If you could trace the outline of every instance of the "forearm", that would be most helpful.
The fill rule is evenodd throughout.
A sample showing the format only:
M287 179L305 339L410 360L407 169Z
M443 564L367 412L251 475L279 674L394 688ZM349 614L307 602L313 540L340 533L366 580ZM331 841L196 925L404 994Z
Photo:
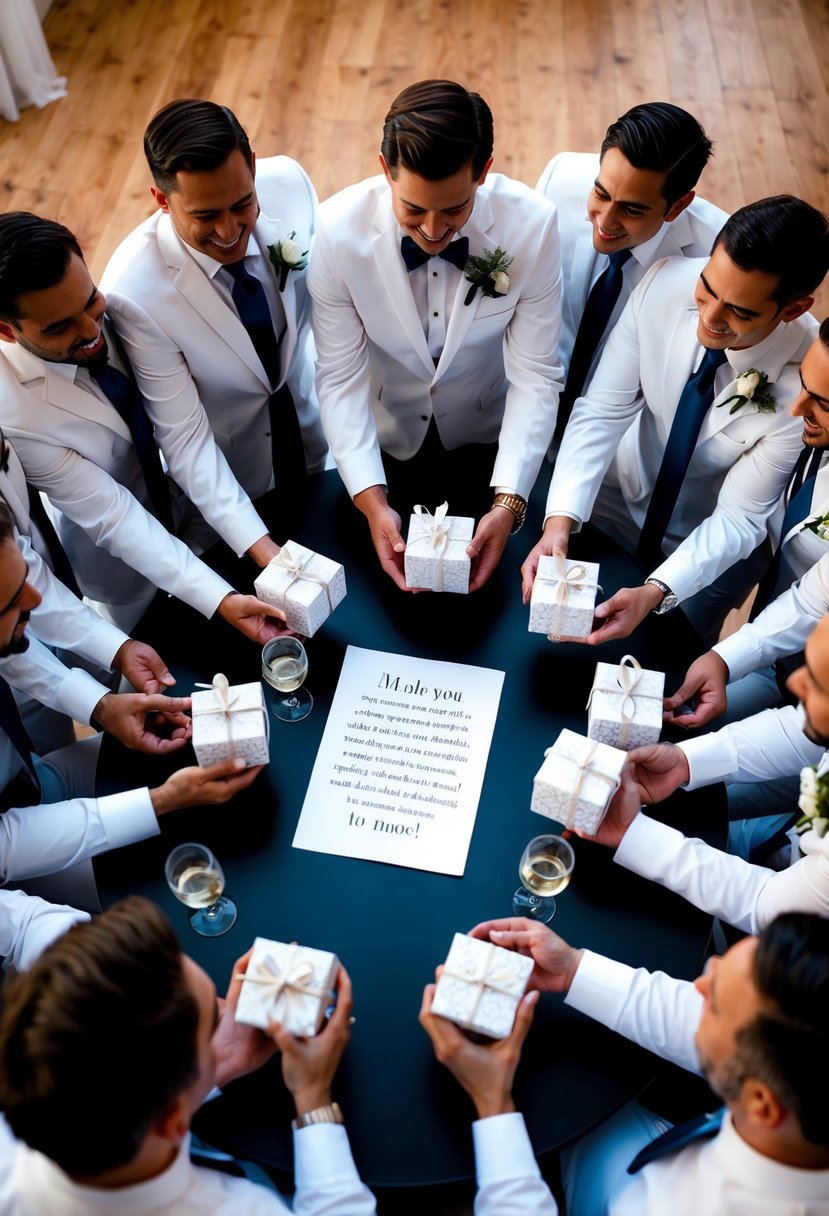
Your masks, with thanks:
M0 674L15 688L25 693L42 704L79 722L89 723L96 705L110 690L81 668L69 668L31 633L28 648L25 653L0 659Z
M681 741L678 745L685 755L689 766L690 778L685 788L694 789L719 781L730 783L763 781L781 776L798 774L802 767L818 762L824 753L824 748L809 741L803 733L803 711L787 706L780 709L769 709L694 739Z

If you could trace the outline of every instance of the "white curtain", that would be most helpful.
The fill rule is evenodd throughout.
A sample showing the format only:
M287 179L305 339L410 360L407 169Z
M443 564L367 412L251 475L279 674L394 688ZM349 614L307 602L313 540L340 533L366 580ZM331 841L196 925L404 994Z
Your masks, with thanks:
M50 102L66 95L66 77L57 77L42 30L40 21L33 0L0 0L0 117L10 121L18 121L20 108L31 104L41 108Z

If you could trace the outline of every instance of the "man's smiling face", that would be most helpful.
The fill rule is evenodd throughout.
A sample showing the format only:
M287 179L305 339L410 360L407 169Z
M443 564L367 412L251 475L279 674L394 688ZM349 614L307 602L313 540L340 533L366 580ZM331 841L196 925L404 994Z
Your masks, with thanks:
M397 222L422 250L431 255L438 254L445 248L470 217L478 188L484 181L491 163L487 163L479 179L474 178L470 164L451 176L437 181L426 179L402 166L390 171L381 156L381 163L392 194L392 209Z
M254 183L255 163L250 168L243 153L237 147L223 164L213 171L180 171L175 176L175 190L165 193L156 187L152 188L153 197L164 212L169 214L176 232L185 243L224 265L236 263L245 257L250 236L259 214L259 207Z

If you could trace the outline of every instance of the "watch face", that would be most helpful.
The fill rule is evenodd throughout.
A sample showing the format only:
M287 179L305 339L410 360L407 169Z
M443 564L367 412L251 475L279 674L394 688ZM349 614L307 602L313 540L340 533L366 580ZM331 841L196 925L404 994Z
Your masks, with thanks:
M675 609L678 605L678 597L673 594L666 594L655 610L657 614L664 614Z

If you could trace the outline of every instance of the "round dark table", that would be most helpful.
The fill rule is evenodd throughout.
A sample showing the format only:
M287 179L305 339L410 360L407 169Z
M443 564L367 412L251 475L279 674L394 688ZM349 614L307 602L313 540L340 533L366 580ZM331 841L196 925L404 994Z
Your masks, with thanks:
M533 775L563 726L586 733L586 703L596 660L615 661L630 650L644 665L667 671L667 689L674 689L701 645L680 613L648 618L631 638L598 649L550 642L527 631L528 609L521 606L519 566L539 531L539 510L508 548L491 582L474 597L400 593L378 567L364 522L351 505L335 471L313 478L311 499L295 538L344 563L349 595L308 645L314 712L300 724L271 723L271 764L250 790L223 807L183 811L162 820L161 836L95 861L104 906L132 891L144 894L165 908L186 950L208 971L224 994L233 963L258 935L330 949L340 957L354 981L356 1024L336 1084L359 1169L366 1182L377 1187L432 1185L473 1176L470 1103L447 1071L435 1062L429 1040L416 1022L423 988L445 957L453 934L488 918L509 915L521 851L529 838L556 826L529 810ZM347 645L496 668L506 675L466 870L461 878L293 849L291 843ZM565 1006L560 996L543 997L524 1050L514 1092L538 1154L581 1135L643 1089L656 1072L653 1056ZM576 871L551 926L567 940L629 963L691 979L698 973L709 937L710 920L679 898L613 864L611 851L576 840ZM292 1165L291 1104L275 1063L236 1084L200 1113L199 1132L221 1147L289 1171ZM157 646L178 678L177 692L185 694L220 669L235 683L259 678L259 650L221 622L209 623L179 603L159 596L136 633ZM227 872L227 891L240 908L237 923L223 938L203 939L188 929L186 909L166 890L162 862L173 845L192 838L213 847ZM656 811L685 830L722 846L726 817L722 786L690 794L678 793ZM588 527L571 544L572 555L600 561L604 596L642 580L634 561ZM101 759L102 788L158 783L165 766L128 753L108 738ZM217 545L210 560L244 589L254 569ZM179 752L171 768L190 761Z

